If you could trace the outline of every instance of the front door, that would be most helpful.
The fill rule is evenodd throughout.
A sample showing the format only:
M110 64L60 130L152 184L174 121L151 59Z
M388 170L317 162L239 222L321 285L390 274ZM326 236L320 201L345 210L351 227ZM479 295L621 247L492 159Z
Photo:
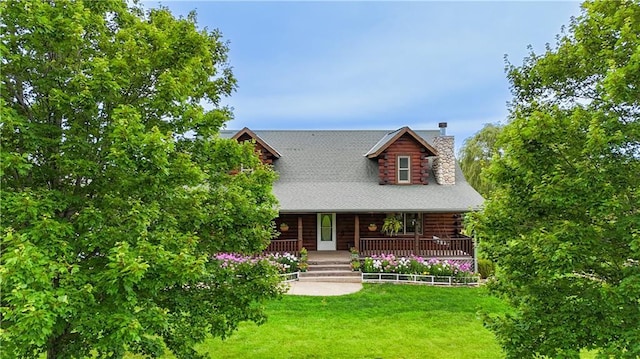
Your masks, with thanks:
M336 250L336 213L318 213L317 218L317 251L323 251Z

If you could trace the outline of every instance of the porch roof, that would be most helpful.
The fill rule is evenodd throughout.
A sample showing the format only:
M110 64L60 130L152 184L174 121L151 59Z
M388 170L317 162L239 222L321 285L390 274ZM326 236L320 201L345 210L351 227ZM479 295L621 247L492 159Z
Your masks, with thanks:
M279 174L279 178L274 185L273 190L280 203L280 211L284 213L291 212L442 212L452 211L461 212L477 209L482 205L483 199L465 180L459 167L456 165L456 185L440 185L435 182L433 171L429 173L428 185L380 185L378 179L378 165L376 160L363 156L386 135L395 131L375 130L270 130L262 131L254 130L255 133L278 150L281 156L274 164L274 168ZM433 143L433 138L439 135L439 131L413 131L428 143ZM231 138L237 131L221 131L221 137Z
M274 184L274 193L280 202L281 212L428 212L463 212L479 209L483 202L482 197L467 183L456 182L456 185L444 186L433 183L426 185L380 185L375 180L369 183L355 182L293 182L279 181ZM463 175L458 172L458 179Z

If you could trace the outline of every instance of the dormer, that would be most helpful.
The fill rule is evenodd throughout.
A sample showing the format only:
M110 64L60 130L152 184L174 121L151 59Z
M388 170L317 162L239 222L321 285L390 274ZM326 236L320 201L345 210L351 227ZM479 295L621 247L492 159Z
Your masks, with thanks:
M271 146L265 141L252 131L249 128L245 127L232 137L239 142L250 141L254 143L255 149L262 163L267 164L273 164L273 161L281 157L280 153Z
M421 137L408 127L403 127L395 131L388 133L375 144L365 155L367 158L377 160L378 164L379 184L383 185L390 184L402 185L421 184L428 185L429 163L429 157L437 156L437 150L429 144Z

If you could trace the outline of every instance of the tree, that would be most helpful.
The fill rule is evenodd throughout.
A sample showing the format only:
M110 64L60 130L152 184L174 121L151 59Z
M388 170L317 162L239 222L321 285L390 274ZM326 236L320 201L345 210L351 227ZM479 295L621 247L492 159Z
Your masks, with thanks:
M276 174L268 167L261 165L250 144L219 138L218 131L232 114L219 102L236 88L227 59L227 46L217 31L197 30L195 14L177 20L165 8L144 12L127 1L8 0L0 3L2 74L0 93L2 250L0 259L1 291L1 318L0 345L3 357L63 357L121 357L126 352L158 357L167 347L180 357L196 357L192 345L210 335L227 337L242 320L264 321L260 302L281 295L274 267L262 261L244 262L229 268L211 255L228 251L250 254L261 251L272 236L277 203L270 190ZM253 170L231 175L240 166Z
M471 137L465 140L459 152L460 165L464 175L470 185L486 198L490 195L494 187L493 183L486 178L484 172L488 167L493 157L499 154L499 149L496 145L497 138L502 128L501 124L494 124L488 123L479 131Z
M498 143L504 154L490 165L489 176L496 184L496 189L472 224L481 241L482 248L498 266L496 279L489 288L513 306L512 314L487 319L487 324L494 332L510 358L553 357L578 358L580 350L598 349L600 357L635 358L640 356L640 201L640 38L640 2L589 1L584 3L581 15L571 21L568 31L563 30L554 47L548 46L543 55L530 54L519 67L510 66L508 72L514 98L510 110L510 120L499 137Z

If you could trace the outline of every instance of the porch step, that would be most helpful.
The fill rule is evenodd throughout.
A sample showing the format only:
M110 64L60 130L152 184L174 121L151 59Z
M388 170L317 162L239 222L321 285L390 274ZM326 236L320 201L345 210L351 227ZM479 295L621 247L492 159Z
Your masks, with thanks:
M331 264L326 264L322 263L324 264L310 264L308 270L309 272L322 271L351 271L351 267L349 263Z
M300 273L299 281L308 282L326 282L361 283L361 273L351 271L350 261L351 260L349 251L336 251L318 252L314 251L309 253L308 262L309 266L307 272Z
M309 265L313 265L318 264L322 265L327 264L350 264L350 253L347 251L326 251L322 252L314 251L308 251L308 261Z
M337 258L335 259L308 259L308 261L307 261L309 265L339 265L350 264L350 259L343 259Z

